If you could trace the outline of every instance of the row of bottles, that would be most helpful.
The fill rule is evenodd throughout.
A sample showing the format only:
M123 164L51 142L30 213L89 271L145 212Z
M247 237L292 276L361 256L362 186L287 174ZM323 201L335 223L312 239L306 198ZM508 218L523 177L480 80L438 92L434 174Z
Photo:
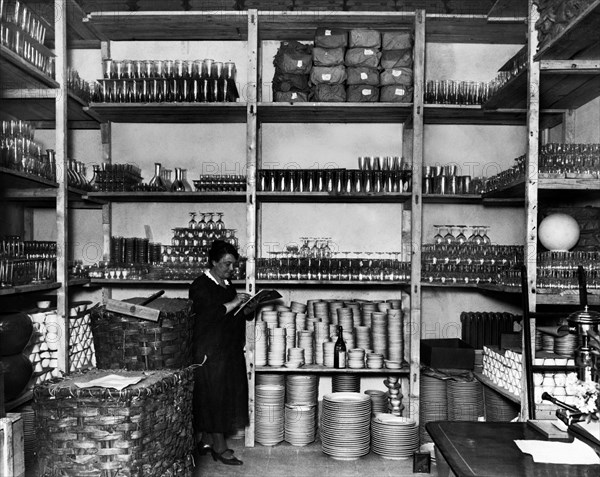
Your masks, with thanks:
M161 163L155 163L155 174L148 184L141 184L140 186L143 190L173 192L189 192L194 190L187 179L187 170L182 168L175 168L175 176L174 180L171 180L171 171L167 169L163 169Z

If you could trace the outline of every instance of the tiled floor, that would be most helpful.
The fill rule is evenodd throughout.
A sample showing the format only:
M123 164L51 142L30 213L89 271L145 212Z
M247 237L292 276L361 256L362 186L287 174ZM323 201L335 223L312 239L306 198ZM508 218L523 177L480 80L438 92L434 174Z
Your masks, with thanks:
M432 464L430 474L413 474L412 469L413 462L412 458L405 460L391 460L385 459L373 453L354 461L345 461L335 460L322 453L320 443L314 443L308 446L298 447L283 443L273 447L268 447L257 444L254 448L244 447L244 440L228 440L229 446L234 449L236 456L245 463L241 466L230 466L214 461L210 455L201 457L197 463L194 477L232 477L236 476L251 477L360 477L368 476L379 477L397 477L414 476L433 477L437 476L436 466Z

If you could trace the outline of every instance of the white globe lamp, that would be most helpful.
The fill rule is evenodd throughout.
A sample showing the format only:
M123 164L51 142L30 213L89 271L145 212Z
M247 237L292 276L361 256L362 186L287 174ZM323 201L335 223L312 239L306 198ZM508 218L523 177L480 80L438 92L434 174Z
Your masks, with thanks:
M562 213L555 213L549 215L542 220L538 228L538 237L541 244L550 251L568 251L576 245L580 236L580 228L578 223L572 216Z

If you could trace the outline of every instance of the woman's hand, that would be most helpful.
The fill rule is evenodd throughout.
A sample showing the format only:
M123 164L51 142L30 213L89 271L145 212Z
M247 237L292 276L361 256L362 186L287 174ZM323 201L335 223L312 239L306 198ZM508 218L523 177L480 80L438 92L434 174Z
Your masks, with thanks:
M246 302L251 296L250 294L244 293L237 293L236 297L231 301L225 304L226 309L226 313L228 313L237 308L242 304Z

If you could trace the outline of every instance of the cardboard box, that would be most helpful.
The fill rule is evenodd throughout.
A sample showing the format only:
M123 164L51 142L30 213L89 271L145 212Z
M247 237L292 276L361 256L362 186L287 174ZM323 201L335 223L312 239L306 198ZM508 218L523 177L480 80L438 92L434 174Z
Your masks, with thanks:
M421 340L421 348L420 350L421 364L441 369L473 369L475 356L474 348L465 342L459 339L430 339L428 340Z

